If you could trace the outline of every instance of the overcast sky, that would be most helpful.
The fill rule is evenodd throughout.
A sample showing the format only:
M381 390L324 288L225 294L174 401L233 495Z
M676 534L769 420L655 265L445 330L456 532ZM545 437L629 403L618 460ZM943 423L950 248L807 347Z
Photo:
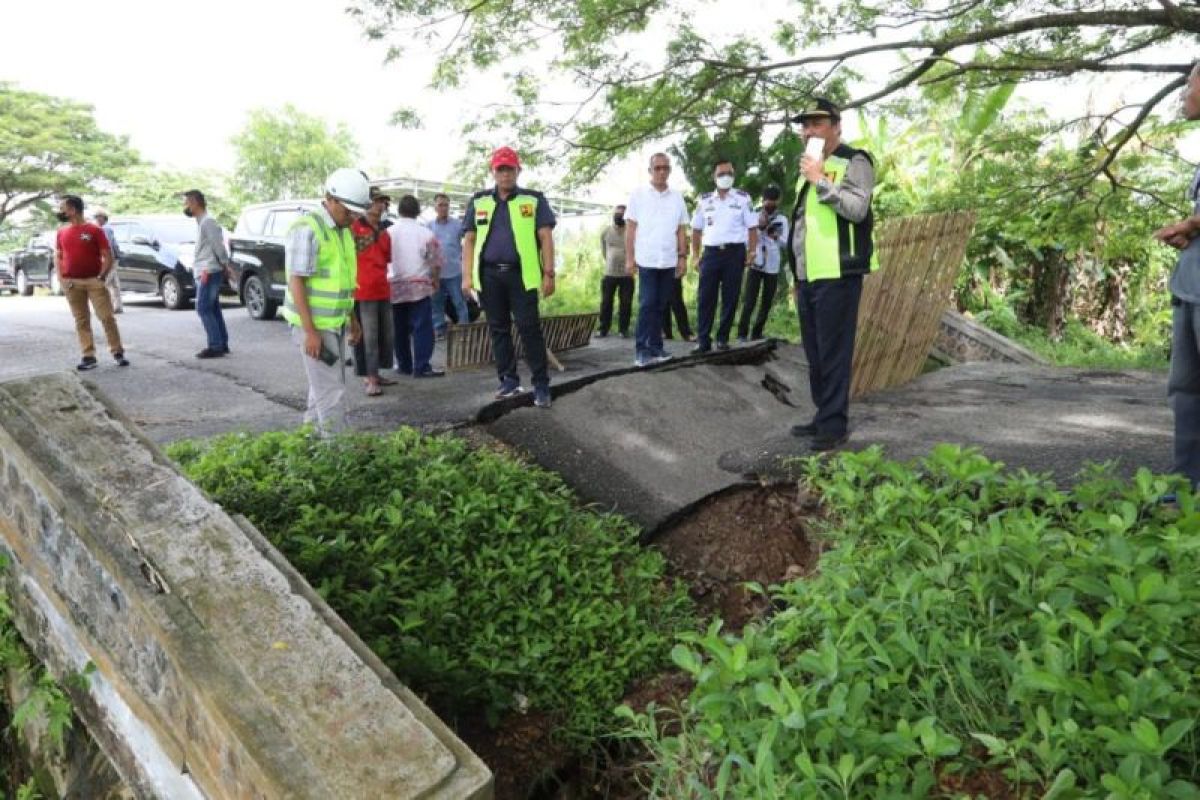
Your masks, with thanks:
M229 139L243 126L248 110L292 103L304 111L347 124L362 148L362 166L376 178L384 167L393 173L437 180L448 179L461 149L455 146L460 125L472 110L464 92L439 95L427 88L432 59L414 54L397 63L384 66L384 46L364 40L357 22L344 12L343 0L208 0L187 4L165 0L111 0L105 4L60 0L52 4L1 0L4 37L0 50L0 79L27 89L77 99L93 106L102 129L128 135L144 157L164 167L231 169L234 158ZM1076 114L1092 90L1099 106L1150 93L1135 84L1122 85L1110 78L1102 85L1037 88L1025 94L1036 99L1055 98L1056 110ZM657 147L648 145L644 152L621 162L597 185L578 194L604 203L622 200L632 186L645 180L644 158ZM745 0L721 0L696 6L716 29L727 23L729 7L736 3L738 21L747 19ZM392 112L400 106L414 106L422 113L423 129L405 132L387 124ZM785 0L759 0L757 20L771 19Z

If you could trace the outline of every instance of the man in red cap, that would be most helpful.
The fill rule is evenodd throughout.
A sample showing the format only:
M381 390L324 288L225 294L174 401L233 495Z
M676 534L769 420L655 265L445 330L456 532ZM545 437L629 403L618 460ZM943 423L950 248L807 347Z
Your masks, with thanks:
M500 383L495 396L500 399L516 396L523 391L518 377L511 327L515 320L531 371L535 406L549 409L551 402L546 349L541 329L538 308L538 290L547 298L553 294L555 286L553 231L556 219L544 194L517 186L520 167L518 155L511 147L501 147L492 154L490 165L495 184L493 188L476 192L466 206L463 222L463 293L468 296L477 286L481 294L481 303L488 320L493 351Z

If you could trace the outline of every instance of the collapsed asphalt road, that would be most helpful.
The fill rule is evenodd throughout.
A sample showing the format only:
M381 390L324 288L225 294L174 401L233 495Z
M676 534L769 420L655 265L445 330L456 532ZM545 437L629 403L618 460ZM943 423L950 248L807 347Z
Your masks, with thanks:
M555 374L555 406L547 412L521 403L493 403L494 375L489 369L470 370L431 380L403 380L379 398L366 398L350 374L350 423L361 430L389 430L405 424L435 430L481 422L489 433L529 454L536 462L561 474L585 500L628 515L651 531L703 498L742 481L786 472L789 459L807 454L807 442L789 435L790 424L811 418L805 363L799 347L749 348L705 359L686 358L646 370L632 370L632 341L611 337L562 356L568 371ZM1114 461L1125 475L1143 465L1160 472L1170 467L1171 417L1165 401L1165 374L974 364L929 373L905 387L879 393L852 406L852 448L881 444L892 458L915 458L946 441L975 446L994 458L1069 482L1086 462ZM157 442L235 431L288 429L298 424L307 386L283 322L254 322L237 306L225 307L233 356L201 362L192 356L204 343L195 312L171 312L148 300L128 302L119 322L133 366L121 370L101 354L101 368L85 374ZM71 369L79 357L70 316L62 297L0 298L0 380Z

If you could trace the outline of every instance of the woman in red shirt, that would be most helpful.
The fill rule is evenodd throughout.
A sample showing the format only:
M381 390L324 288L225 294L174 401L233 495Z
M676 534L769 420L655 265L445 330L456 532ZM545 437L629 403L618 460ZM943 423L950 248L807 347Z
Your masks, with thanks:
M393 338L390 293L387 277L387 269L391 259L391 241L382 218L390 203L390 197L373 188L371 192L372 203L365 216L355 220L351 227L357 248L357 285L355 293L355 313L359 319L363 336L355 347L355 373L364 376L367 396L379 396L382 392L382 386L396 383L380 376L381 367L391 367L393 358Z

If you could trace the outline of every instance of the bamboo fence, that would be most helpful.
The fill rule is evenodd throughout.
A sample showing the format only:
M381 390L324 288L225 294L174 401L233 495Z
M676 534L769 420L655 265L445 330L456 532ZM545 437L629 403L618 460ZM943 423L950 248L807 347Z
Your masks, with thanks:
M446 341L447 368L452 370L482 366L492 362L491 341L486 321L459 325L448 326ZM544 317L540 320L546 347L550 354L588 345L599 314L591 312L576 314ZM511 330L518 357L524 357L524 344L514 324Z
M975 224L975 212L962 211L900 218L883 222L877 235L881 270L865 278L859 313L851 392L853 397L908 382L921 373L937 333L941 317L950 302L953 286Z

